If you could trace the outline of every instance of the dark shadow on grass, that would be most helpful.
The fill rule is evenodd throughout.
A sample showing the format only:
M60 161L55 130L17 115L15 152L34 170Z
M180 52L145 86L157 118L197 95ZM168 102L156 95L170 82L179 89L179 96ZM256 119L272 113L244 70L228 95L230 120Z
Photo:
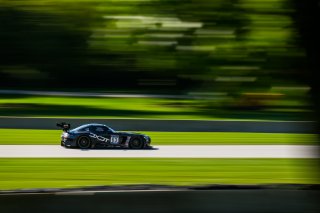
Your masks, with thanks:
M159 148L153 147L146 148L140 149L132 149L128 148L114 147L96 147L88 149L82 149L74 147L75 148L64 147L67 149L77 149L82 151L99 150L114 150L131 151L136 151L153 150L159 150Z
M35 97L30 95L24 94L0 94L0 99L19 99L24 98Z

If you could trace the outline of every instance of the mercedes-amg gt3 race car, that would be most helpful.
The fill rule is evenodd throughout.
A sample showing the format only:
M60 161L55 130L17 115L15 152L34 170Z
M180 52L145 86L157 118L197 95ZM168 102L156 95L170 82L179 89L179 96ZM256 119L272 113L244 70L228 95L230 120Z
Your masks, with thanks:
M120 132L116 131L109 127L103 124L96 124L94 123L90 124L86 124L70 130L71 125L64 122L60 123L57 123L57 126L63 129L63 132L61 136L61 146L78 148L82 149L86 149L98 147L115 147L137 149L150 148L151 138L148 136L143 134L126 132Z

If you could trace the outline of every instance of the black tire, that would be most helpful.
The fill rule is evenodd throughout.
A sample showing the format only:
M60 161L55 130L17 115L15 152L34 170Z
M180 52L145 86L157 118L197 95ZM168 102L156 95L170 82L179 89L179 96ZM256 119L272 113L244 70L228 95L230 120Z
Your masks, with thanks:
M64 147L64 143L65 142L61 141L61 146Z
M88 137L84 136L82 136L77 140L77 144L80 149L87 149L91 147L91 141Z
M141 139L137 138L134 138L130 141L129 146L131 149L142 149L144 147L144 143Z

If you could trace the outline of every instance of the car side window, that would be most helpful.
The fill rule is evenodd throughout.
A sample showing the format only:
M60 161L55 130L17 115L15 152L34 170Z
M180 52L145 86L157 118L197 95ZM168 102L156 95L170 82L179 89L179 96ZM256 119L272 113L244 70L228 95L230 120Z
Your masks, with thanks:
M105 127L101 126L95 126L93 129L94 132L99 134L103 134L107 132L107 129Z

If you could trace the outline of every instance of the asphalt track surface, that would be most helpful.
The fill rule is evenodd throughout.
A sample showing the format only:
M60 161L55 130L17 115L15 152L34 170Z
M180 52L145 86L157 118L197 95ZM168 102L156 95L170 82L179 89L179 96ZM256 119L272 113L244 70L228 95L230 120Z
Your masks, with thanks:
M12 117L0 117L0 128L25 129L58 129L55 123L64 121L71 124L71 127L76 127L88 123L102 123L107 125L116 130L133 131L156 131L179 132L251 132L274 133L315 133L315 122L309 121L247 121L225 120L171 120L149 119L117 119L75 118L52 118Z
M157 146L152 149L139 150L121 149L90 149L86 150L65 148L58 145L0 145L0 158L318 158L318 146L304 145L213 145L205 146L207 145L198 146L194 145L162 146Z

